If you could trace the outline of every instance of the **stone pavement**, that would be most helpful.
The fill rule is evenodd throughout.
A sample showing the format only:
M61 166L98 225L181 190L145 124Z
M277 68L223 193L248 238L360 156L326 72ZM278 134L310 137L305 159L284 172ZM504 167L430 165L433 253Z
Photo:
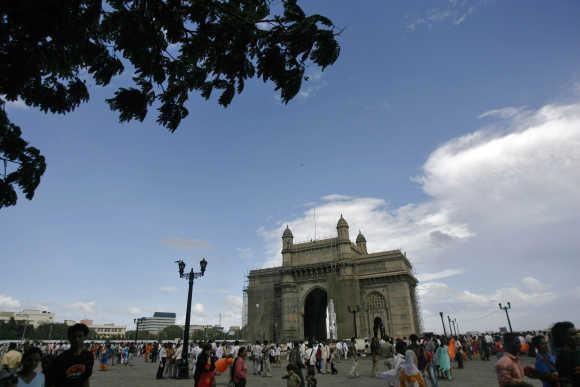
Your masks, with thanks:
M193 380L155 379L156 365L138 359L129 367L120 366L116 365L104 372L98 371L97 361L91 382L91 387L168 387L193 386ZM479 361L465 361L466 368L453 370L454 381L440 381L440 387L496 387L497 383L494 370L495 359L489 362ZM366 358L359 362L360 377L352 379L347 376L351 366L350 360L343 360L337 364L339 375L317 375L318 387L342 386L355 387L386 386L384 381L370 377L371 365L370 359ZM282 368L273 368L273 377L269 378L250 375L247 387L282 387L287 384L281 378L285 373L285 368L283 373ZM226 386L228 379L227 375L221 375L216 378L218 386ZM526 380L534 386L541 387L541 383L533 380ZM533 360L525 357L522 364L527 365Z

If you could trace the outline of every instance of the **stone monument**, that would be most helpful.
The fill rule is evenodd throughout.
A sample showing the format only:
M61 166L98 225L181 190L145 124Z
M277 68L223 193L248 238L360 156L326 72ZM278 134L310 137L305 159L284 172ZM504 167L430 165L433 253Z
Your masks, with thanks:
M280 342L295 340L309 340L346 339L354 336L365 337L380 336L401 337L420 332L419 312L416 297L417 280L413 274L411 263L400 250L396 250L368 253L364 236L359 232L355 243L350 242L348 222L341 216L337 224L337 237L294 244L292 231L287 226L282 236L282 266L250 271L245 292L247 324L243 329L244 338L248 340L266 340Z

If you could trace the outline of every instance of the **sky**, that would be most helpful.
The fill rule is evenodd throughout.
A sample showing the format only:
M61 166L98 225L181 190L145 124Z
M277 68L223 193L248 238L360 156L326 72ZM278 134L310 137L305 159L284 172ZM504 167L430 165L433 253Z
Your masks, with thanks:
M104 102L124 80L121 76L109 88L92 88L91 100L67 116L46 114L18 102L7 105L9 118L23 129L25 138L46 156L48 168L32 202L21 197L17 205L0 211L0 311L44 307L56 313L56 320L89 318L101 323L114 322L133 328L133 318L152 315L155 311L176 312L178 322L184 322L187 282L178 278L176 259L182 258L197 270L202 257L208 260L206 276L195 281L192 322L240 326L244 279L250 269L280 265L281 233L288 223L297 242L314 238L314 211L317 237L333 236L341 212L349 223L353 241L359 229L366 235L369 252L397 249L405 251L418 278L423 327L440 333L439 311L456 318L462 330L493 330L506 325L505 316L496 304L510 302L514 330L543 329L562 319L580 323L580 259L580 41L580 2L432 1L368 1L364 3L314 0L302 3L307 12L325 14L344 30L340 36L341 54L336 64L323 71L309 67L310 79L291 103L282 105L272 85L253 80L226 110L193 94L188 105L190 115L173 135L156 124L154 114L141 123L120 124Z

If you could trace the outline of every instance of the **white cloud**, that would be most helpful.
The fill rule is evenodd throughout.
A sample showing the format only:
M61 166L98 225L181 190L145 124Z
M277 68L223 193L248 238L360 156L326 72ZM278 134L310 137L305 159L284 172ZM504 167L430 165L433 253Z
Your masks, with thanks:
M286 224L290 226L296 242L314 238L313 213L316 209L318 239L336 236L336 222L342 212L349 223L351 240L359 229L365 234L369 251L403 249L419 271L431 275L430 280L442 280L441 267L471 268L453 279L453 288L442 282L422 283L424 297L422 304L432 311L430 304L444 305L450 310L459 305L468 305L473 317L473 325L484 324L486 320L477 320L478 315L494 311L494 303L511 301L537 313L525 319L531 323L535 321L545 326L550 315L537 310L572 296L569 290L578 286L570 273L580 271L577 253L580 249L580 241L574 231L580 227L580 104L548 105L513 115L512 107L495 115L499 120L493 128L480 129L453 139L435 149L423 164L421 176L413 179L426 195L425 201L393 207L383 198L328 195L318 204L304 210L301 215L278 221L275 226L259 228L258 233L265 242L265 266L280 265L281 236ZM473 284L479 284L482 288L473 288Z
M175 293L177 290L178 289L174 286L162 286L161 288L160 286L160 291L164 293Z
M132 306L133 307L129 307L128 310L129 314L134 315L141 315L143 314L143 310L142 309L138 307Z
M225 305L231 308L239 309L241 310L243 303L242 297L229 294L225 296Z
M343 201L352 199L352 197L350 196L338 194L328 194L330 195L323 196L322 199L324 201L330 202L335 201Z
M21 304L20 305L20 301L17 300L12 297L5 294L0 294L0 308L12 309L19 308Z
M472 306L481 306L492 307L496 305L500 302L505 303L509 301L514 304L528 306L545 304L551 302L556 298L556 294L547 290L547 286L543 285L542 289L530 290L528 287L528 282L524 278L521 283L525 289L520 289L517 285L498 289L490 293L479 293L468 290L459 290L440 282L429 282L421 283L418 287L418 293L423 303L427 303L431 305L451 303L458 304L466 304Z
M281 222L280 226L273 229L262 228L258 230L259 235L265 240L268 259L263 267L280 265L281 236L287 224L293 232L295 242L305 241L314 239L314 210L316 210L316 227L317 239L321 239L336 236L336 224L342 213L350 225L351 238L357 230L362 230L368 242L367 247L369 251L390 250L404 247L407 252L415 253L431 247L441 246L441 240L434 240L433 233L439 232L448 236L449 242L458 241L469 238L472 234L464 224L450 222L446 213L435 208L432 204L408 205L392 210L383 199L373 198L349 198L334 194L323 197L324 202L315 208L311 208L305 211L303 215L293 220Z
M455 25L461 25L481 6L486 2L483 0L448 0L444 7L432 8L426 11L421 15L417 17L407 19L406 27L408 31L413 31L422 26L429 28L438 23L449 23Z
M197 313L198 314L203 314L205 313L205 309L204 305L200 303L195 303L192 308L193 312Z
M458 275L463 273L465 271L462 269L446 269L439 272L429 273L424 273L417 275L418 280L421 281L430 281L447 278L449 277Z
M521 113L525 111L525 107L504 107L502 108L490 110L480 114L478 118L482 119L483 118L495 118L506 119L514 117Z
M96 302L95 301L91 301L87 302L78 301L76 302L68 305L67 308L74 310L75 310L83 315L82 317L87 317L91 315L94 315L95 311Z
M548 287L544 284L535 278L531 277L526 277L522 279L522 282L527 290L534 292L541 292L545 291Z

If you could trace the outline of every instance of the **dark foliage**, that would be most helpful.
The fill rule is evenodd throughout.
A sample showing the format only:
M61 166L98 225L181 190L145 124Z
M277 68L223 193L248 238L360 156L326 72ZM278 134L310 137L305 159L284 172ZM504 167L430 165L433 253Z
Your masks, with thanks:
M143 120L152 106L157 108L157 122L174 132L189 112L185 106L191 92L198 92L206 99L218 92L218 103L226 108L236 95L242 93L246 80L254 77L273 82L285 104L299 93L307 64L312 63L323 69L335 62L340 52L333 23L322 15L306 15L295 0L281 0L282 13L272 13L269 0L2 0L0 7L0 158L20 166L13 172L0 176L0 208L16 204L17 196L14 187L18 185L28 199L32 198L45 168L44 156L21 139L20 130L7 119L2 100L13 101L20 100L45 112L66 114L90 98L86 80L90 77L100 86L108 85L114 77L125 72L127 63L134 69L133 84L120 88L107 101L111 109L118 112L120 121Z

